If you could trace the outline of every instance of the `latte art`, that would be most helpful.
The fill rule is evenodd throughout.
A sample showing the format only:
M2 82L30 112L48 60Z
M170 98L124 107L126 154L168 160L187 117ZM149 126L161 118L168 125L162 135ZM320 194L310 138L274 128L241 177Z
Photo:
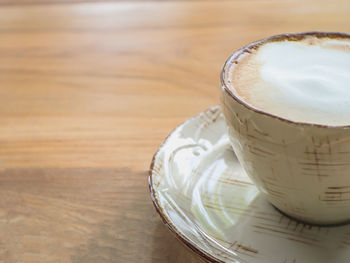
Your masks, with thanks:
M229 76L232 91L240 99L254 108L294 121L326 125L350 125L350 39L318 38L314 36L309 36L302 40L296 41L287 40L266 42L250 53L242 56L237 65L233 66Z

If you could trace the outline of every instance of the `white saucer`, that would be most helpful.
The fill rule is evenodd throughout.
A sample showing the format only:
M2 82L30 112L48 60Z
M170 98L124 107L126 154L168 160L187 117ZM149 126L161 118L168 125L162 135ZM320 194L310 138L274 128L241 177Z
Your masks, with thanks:
M233 152L229 143L222 113L220 107L216 106L188 120L176 128L168 137L155 155L151 167L149 180L152 199L157 210L164 222L169 228L182 242L209 262L290 263L345 263L350 262L350 225L334 227L322 227L307 225L287 218L274 209L259 193L248 177L244 173Z

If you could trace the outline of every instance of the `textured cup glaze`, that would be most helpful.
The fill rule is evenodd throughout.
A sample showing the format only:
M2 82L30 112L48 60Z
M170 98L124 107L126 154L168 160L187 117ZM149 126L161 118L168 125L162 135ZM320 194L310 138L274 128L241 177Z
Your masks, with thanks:
M285 213L300 220L316 224L333 224L342 223L350 220L350 126L330 126L296 122L255 109L236 96L230 87L228 72L239 63L240 56L246 55L264 43L271 41L278 41L288 39L296 41L310 35L319 37L350 38L350 35L342 33L318 32L307 32L305 33L287 34L270 37L250 44L235 52L227 61L223 69L221 78L222 88L222 106L232 146L240 162L247 174L254 182L258 188L272 204Z

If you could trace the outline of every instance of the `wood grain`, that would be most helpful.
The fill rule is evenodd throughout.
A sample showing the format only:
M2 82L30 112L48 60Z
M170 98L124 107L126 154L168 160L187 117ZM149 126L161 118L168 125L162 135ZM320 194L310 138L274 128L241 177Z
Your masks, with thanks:
M151 262L191 262L192 255L182 248L160 221L149 202L145 202L145 197L149 194L146 185L147 172L133 172L128 169L76 168L57 169L53 168L27 169L5 169L0 175L1 179L0 200L0 230L2 234L0 242L0 257L3 262L107 262L143 262L143 260Z
M122 1L90 2L28 1L0 1L0 190L1 198L0 221L0 262L194 262L198 259L180 245L162 225L151 204L146 183L147 171L153 154L166 135L178 124L187 118L219 102L219 73L226 58L236 49L247 43L276 33L312 30L350 31L348 20L350 5L348 1L284 1L271 0L199 1L155 1L133 2Z

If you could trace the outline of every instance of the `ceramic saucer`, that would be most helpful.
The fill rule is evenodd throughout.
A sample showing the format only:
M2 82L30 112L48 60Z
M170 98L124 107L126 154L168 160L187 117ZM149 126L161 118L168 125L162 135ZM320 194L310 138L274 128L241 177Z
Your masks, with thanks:
M184 244L200 255L208 262L291 263L343 263L350 262L350 225L334 227L321 227L304 224L285 217L272 207L259 193L242 169L233 152L229 143L222 113L220 107L216 106L188 120L176 128L168 137L155 155L151 165L149 181L152 199L157 211L166 225Z

